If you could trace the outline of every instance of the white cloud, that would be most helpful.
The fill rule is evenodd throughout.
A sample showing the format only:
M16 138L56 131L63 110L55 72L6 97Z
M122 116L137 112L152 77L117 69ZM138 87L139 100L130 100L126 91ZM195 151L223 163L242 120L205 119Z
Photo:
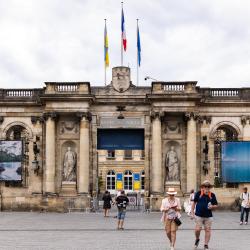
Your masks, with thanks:
M124 56L124 65L131 67L133 83L136 81L136 18L140 18L140 28L142 52L142 65L140 69L140 85L146 85L151 84L143 80L146 75L165 81L197 80L199 86L218 87L235 87L248 86L250 79L250 33L249 29L250 19L250 1L246 0L174 0L128 0L124 1L125 21L128 43L128 51ZM108 71L108 81L111 81L111 68L120 64L120 1L110 0L23 0L0 0L0 88L9 88L42 87L44 81L90 81L92 85L103 85L104 80L103 51L103 34L104 18L107 18L110 58L111 66Z

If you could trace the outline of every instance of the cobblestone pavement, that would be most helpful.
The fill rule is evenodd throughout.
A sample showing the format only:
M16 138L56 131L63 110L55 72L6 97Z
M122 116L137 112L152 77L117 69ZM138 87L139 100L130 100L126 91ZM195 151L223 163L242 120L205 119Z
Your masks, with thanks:
M116 231L116 224L115 213L112 213L110 217L104 218L102 213L42 213L10 212L2 212L0 215L0 249L45 250L55 249L62 250L75 250L79 249L86 250L96 250L94 249L107 250L129 249L138 250L161 250L170 249L160 220L161 214L155 213L127 212L124 231ZM250 249L250 225L239 226L239 213L225 212L216 212L214 222L210 249L215 250L242 250ZM183 214L182 219L183 223L177 234L177 241L176 250L189 250L193 249L194 237L194 222L190 220L187 216ZM203 249L204 231L201 238L201 244L199 249Z

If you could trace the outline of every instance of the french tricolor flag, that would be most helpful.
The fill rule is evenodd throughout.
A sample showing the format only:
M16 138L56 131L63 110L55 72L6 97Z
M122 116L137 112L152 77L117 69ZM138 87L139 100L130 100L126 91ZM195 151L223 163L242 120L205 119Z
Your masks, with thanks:
M121 23L122 37L122 42L124 51L126 51L127 45L126 33L125 28L125 22L123 8L122 9Z

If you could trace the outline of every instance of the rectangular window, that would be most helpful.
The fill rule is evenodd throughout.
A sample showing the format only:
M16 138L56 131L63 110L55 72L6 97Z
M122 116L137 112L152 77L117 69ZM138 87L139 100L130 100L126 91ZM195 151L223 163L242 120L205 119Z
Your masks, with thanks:
M127 159L132 159L133 158L132 155L132 150L125 150L124 153L124 158Z
M114 159L115 157L115 150L108 150L107 154L107 158L110 159Z

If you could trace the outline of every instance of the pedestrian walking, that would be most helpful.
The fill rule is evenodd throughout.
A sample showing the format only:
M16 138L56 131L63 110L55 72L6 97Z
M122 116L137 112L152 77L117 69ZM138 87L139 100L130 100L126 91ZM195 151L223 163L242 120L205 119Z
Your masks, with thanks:
M195 193L193 188L192 190L191 188L190 194L188 200L184 202L184 207L185 211L189 217L190 215L191 217L191 211L194 200Z
M124 225L124 221L126 213L126 208L129 203L129 201L123 189L118 197L117 195L116 201L115 199L117 206L118 210L117 221L117 229L120 230L124 230L123 225Z
M202 229L202 226L204 226L205 233L205 237L204 250L205 250L209 249L208 244L210 240L211 234L211 228L213 219L212 210L216 209L218 207L218 203L215 194L210 191L211 187L212 189L212 184L207 180L205 180L201 185L201 190L196 193L195 195L191 213L192 213L192 217L195 217L195 222L196 222L195 231L195 238L196 236L195 242L194 249L197 249L200 241L200 233ZM194 208L195 210L195 216L194 215Z
M181 216L180 212L181 210L180 199L175 197L177 193L175 189L171 187L169 187L167 193L168 197L167 197L162 200L161 209L162 213L163 211L162 220L163 223L164 221L166 234L170 242L170 250L174 250L175 245L176 241L176 233L178 229L178 227L177 222L179 225L180 221L179 219Z
M244 220L244 213L245 215L245 225L249 224L248 223L248 219L250 206L250 200L249 193L247 187L245 187L244 186L243 191L240 196L241 204L241 212L240 221L240 225L242 225Z
M105 191L105 192L102 199L104 203L103 204L104 213L104 217L108 217L109 215L109 209L111 209L111 206L112 198L109 191Z

